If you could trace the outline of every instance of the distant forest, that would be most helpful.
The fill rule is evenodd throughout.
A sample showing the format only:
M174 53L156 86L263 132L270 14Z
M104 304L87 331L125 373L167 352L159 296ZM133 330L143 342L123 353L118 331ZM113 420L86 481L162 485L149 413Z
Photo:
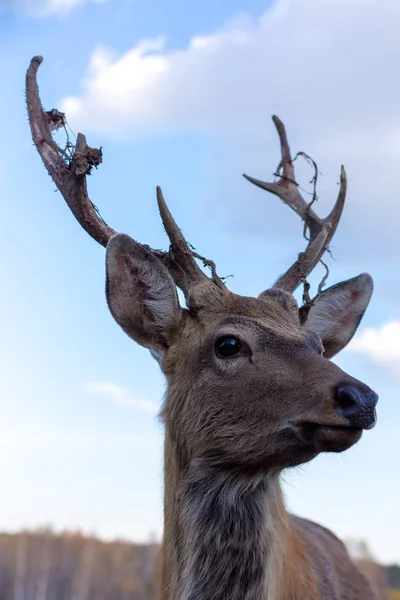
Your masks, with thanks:
M0 534L0 600L152 600L156 598L155 584L156 568L159 547L155 544L142 545L129 543L124 541L104 542L96 538L84 536L79 533L68 533L56 534L47 529L30 532L24 531L17 534Z
M157 544L135 544L124 541L105 542L93 537L84 536L79 533L65 533L57 534L48 528L34 531L25 531L15 534L0 534L0 600L156 600L157 565L159 548ZM396 565L385 567L376 564L364 543L358 543L357 553L360 566L379 591L383 600L400 600L400 566Z

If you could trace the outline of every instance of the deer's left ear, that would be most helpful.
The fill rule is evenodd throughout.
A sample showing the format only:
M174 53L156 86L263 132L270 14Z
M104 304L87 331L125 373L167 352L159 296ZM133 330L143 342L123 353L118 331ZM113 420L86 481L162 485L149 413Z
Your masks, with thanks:
M372 296L373 288L373 281L370 275L364 273L356 277L332 286L318 296L310 310L304 326L318 334L324 346L324 356L329 359L344 348L354 335Z

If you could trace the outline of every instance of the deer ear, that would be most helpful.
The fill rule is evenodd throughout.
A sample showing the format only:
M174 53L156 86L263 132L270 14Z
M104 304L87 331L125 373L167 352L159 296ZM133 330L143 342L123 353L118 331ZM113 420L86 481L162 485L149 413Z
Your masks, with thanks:
M309 311L305 327L319 335L325 348L324 356L329 359L344 348L349 342L353 336L362 318L371 298L373 290L373 279L367 274L362 274L356 277L332 286L318 296Z
M121 327L133 340L151 350L153 356L161 357L168 346L170 334L181 318L182 310L179 305L175 284L164 265L147 249L126 235L118 234L111 238L107 246L106 255L106 295L109 308L115 320Z

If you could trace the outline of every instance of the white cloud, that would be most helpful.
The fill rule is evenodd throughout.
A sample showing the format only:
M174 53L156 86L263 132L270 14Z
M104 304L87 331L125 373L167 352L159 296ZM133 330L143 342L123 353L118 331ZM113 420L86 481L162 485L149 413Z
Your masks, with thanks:
M400 124L390 122L393 113L398 116L396 99L400 84L392 74L400 44L396 24L400 18L400 4L395 0L278 0L273 8L254 20L243 16L232 21L211 35L193 37L185 50L168 51L162 38L142 41L120 56L114 55L109 49L99 48L93 53L81 96L65 99L62 106L75 121L103 131L124 130L129 126L153 129L187 127L212 131L238 131L258 133L267 116L275 112L292 116L300 128L316 132L316 124L323 123L325 128L317 133L335 152L350 144L350 151L369 153L376 133L389 135L387 141L394 148L399 148ZM380 131L384 123L387 130Z
M108 0L12 0L11 6L15 10L27 16L40 18L50 16L66 16L74 9L88 2L103 3Z
M119 406L130 407L156 416L158 409L156 404L149 400L137 397L131 389L113 383L97 381L98 382L88 382L85 387L86 392L91 395L102 396L108 399L114 404Z
M383 324L376 328L368 328L356 336L350 343L347 348L348 351L364 354L376 364L388 368L398 377L400 377L400 320L394 320Z

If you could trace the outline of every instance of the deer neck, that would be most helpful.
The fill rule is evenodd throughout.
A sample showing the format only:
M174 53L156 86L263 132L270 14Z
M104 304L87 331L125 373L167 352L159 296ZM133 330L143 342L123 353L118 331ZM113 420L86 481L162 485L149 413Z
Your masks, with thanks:
M204 461L181 468L173 444L167 434L165 448L164 538L163 542L161 590L163 600L255 600L277 600L280 575L283 563L283 551L288 523L288 517L284 505L278 476L254 475L250 477L214 468Z

